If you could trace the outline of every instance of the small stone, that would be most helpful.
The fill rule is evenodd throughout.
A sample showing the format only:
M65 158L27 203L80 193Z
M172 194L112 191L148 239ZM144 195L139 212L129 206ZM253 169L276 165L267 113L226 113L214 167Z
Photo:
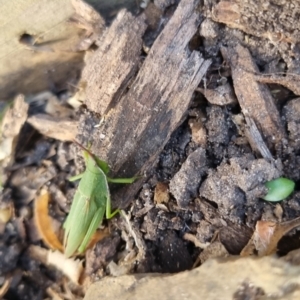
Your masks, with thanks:
M201 36L207 39L213 39L217 37L218 35L218 24L209 19L205 19L202 23L199 31L200 35Z

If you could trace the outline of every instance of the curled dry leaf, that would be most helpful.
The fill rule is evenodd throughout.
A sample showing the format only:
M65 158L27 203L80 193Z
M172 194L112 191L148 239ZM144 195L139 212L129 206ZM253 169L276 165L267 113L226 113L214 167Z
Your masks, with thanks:
M277 223L269 221L259 221L257 222L255 231L253 235L248 243L241 252L240 256L246 256L253 255L256 250L258 255L259 256L263 256L270 255L276 252L278 243L283 236L290 231L296 227L300 226L300 217L293 220L281 223Z
M48 204L50 196L48 192L44 188L36 199L35 202L34 215L39 234L41 235L42 239L46 245L52 249L56 250L63 251L63 246L54 232L52 228L51 220L48 214Z
M273 211L276 218L281 222L283 214L283 209L282 207L278 202L275 206L274 211Z

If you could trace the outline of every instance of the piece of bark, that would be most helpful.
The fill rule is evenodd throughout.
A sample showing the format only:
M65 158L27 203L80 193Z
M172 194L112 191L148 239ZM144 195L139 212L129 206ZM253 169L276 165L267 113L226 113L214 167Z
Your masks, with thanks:
M246 136L251 147L253 151L260 154L261 156L270 162L273 161L273 157L263 139L254 121L250 118L246 116L245 118L247 126L245 126L245 136Z
M286 104L283 109L283 115L285 118L287 125L288 134L289 138L289 145L295 149L300 149L300 121L299 123L300 117L300 98L296 98L291 100L287 103Z
M56 118L46 114L39 114L31 116L27 120L27 122L42 134L48 137L63 141L73 141L77 134L77 121L69 119Z
M300 96L300 88L299 84L300 76L297 74L285 74L285 76L282 76L274 74L257 74L259 75L255 75L255 79L260 82L262 83L266 83L277 84L285 86L286 88L290 90L297 95Z
M209 102L216 105L223 106L231 104L236 104L237 100L231 85L227 82L226 84L219 86L214 89L209 89L197 88L197 91L201 92L204 95L208 102Z
M222 47L221 51L223 56L230 64L235 92L244 115L253 119L258 128L262 134L270 151L279 150L282 145L282 141L285 136L285 132L281 122L279 113L276 107L272 96L267 86L257 82L254 74L260 72L252 59L248 50L240 45L236 46L231 48Z
M140 54L142 47L142 36L146 29L146 25L144 21L144 16L135 17L125 10L121 10L114 21L98 42L99 48L92 57L88 60L86 65L83 70L81 83L85 85L85 103L90 110L103 115L108 111L108 109L115 105L123 91L127 86L129 80L137 70L140 59Z
M154 43L140 71L128 92L119 102L115 108L110 110L101 126L94 128L91 119L91 115L87 114L81 122L79 140L87 141L93 139L92 151L104 160L108 162L112 168L112 174L124 177L132 176L136 174L144 174L157 160L159 154L167 142L171 134L181 123L191 101L193 93L212 61L203 59L200 53L196 51L190 52L187 45L195 33L201 21L197 8L199 0L189 1L181 1L174 14ZM135 183L119 190L119 194L113 193L113 197L119 207L127 206L141 186L142 179Z

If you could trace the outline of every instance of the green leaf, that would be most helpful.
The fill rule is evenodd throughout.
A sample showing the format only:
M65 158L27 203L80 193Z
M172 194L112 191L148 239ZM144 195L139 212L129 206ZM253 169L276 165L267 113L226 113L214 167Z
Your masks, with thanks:
M265 183L265 185L268 189L268 194L264 197L263 198L264 200L274 202L283 200L289 196L294 190L295 186L295 182L289 179L281 177L274 180L269 181Z

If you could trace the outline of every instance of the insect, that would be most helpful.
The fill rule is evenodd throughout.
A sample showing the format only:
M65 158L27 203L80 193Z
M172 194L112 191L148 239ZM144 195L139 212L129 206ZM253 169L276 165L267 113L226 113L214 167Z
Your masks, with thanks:
M67 258L73 255L77 252L82 253L84 252L92 236L96 231L102 221L104 216L109 219L116 215L119 211L119 208L112 212L111 209L111 201L108 183L133 183L136 178L118 178L114 179L107 176L110 169L107 163L101 160L87 149L78 143L74 142L83 149L83 156L85 160L86 170L82 173L71 178L70 181L80 180L78 187L73 200L69 214L63 226L65 230L64 239L64 251Z

